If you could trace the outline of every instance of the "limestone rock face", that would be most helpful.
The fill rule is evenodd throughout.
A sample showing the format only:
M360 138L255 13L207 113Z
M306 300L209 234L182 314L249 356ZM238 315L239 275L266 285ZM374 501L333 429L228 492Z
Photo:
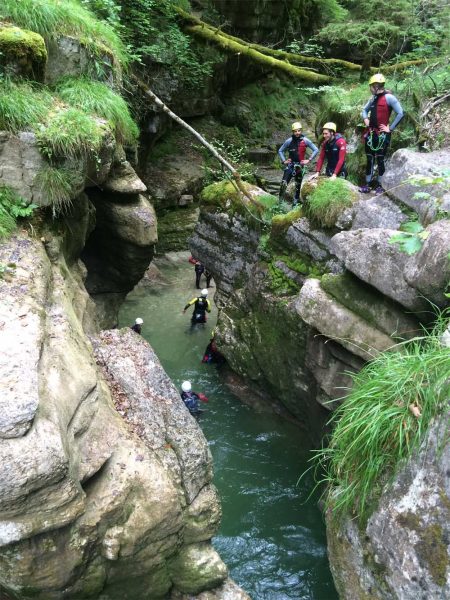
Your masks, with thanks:
M377 354L390 348L393 344L392 338L369 324L364 319L337 302L322 290L318 279L309 279L304 284L298 296L296 303L296 309L301 318L307 323L329 338L338 340L343 347L365 360L369 360Z
M441 184L428 183L424 185L412 185L409 180L411 175L427 177L432 179L442 174L442 170L448 169L450 153L448 149L441 150L428 153L420 153L407 149L400 149L393 154L389 162L389 166L382 178L383 186L387 191L388 195L395 200L399 201L414 210L424 222L430 223L438 218L438 211L443 211L450 215L450 192ZM429 194L428 198L414 198L415 193Z
M0 262L17 265L0 282L2 300L1 327L8 341L6 359L0 362L0 384L2 399L0 485L0 589L25 598L32 588L34 598L45 600L92 598L111 600L163 599L169 594L193 594L220 586L216 598L226 598L227 569L209 543L220 519L220 508L212 480L211 458L206 441L148 344L131 330L107 331L88 341L80 324L94 308L83 287L76 264L65 261L64 245L55 238L49 243L18 236L1 245Z
M394 236L396 230L378 229L363 229L336 234L332 241L332 246L335 253L344 263L347 269L353 273L359 278L373 286L387 296L398 302L410 310L419 311L426 308L426 303L417 290L408 284L404 276L405 270L409 260L408 255L400 250L395 244L390 243L390 239Z
M447 435L448 413L432 427L419 452L406 462L396 476L392 484L384 490L377 508L361 531L354 520L348 520L339 527L327 516L330 561L334 579L340 597L350 600L359 600L363 598L402 600L423 600L448 598L450 594L450 525L450 490L448 472L450 465L450 448Z
M78 39L68 36L62 36L50 42L48 49L48 58L45 75L45 82L48 84L53 84L63 77L79 77L87 74L91 77L95 73L94 64L94 58L92 54ZM106 52L103 55L96 58L101 60L102 70L101 69L102 80L113 83L117 76L113 68L113 57Z
M405 269L404 277L408 284L413 287L439 307L443 307L447 302L443 292L449 284L450 280L450 262L449 258L450 250L450 220L443 220L432 224L426 230L428 236L419 252L408 260Z
M249 276L251 268L257 257L257 248L259 241L259 234L248 227L243 219L237 215L231 216L225 213L203 212L201 221L197 225L194 236L190 240L190 247L193 255L201 260L208 268L213 275L215 281L220 281L220 288L225 293L229 293Z

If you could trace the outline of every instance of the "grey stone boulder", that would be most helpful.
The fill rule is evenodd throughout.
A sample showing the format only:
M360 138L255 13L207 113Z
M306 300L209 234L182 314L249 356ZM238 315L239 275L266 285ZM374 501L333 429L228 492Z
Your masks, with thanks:
M192 594L197 594L203 590L213 588L220 585L227 578L228 574L227 568L218 554L210 544L203 543L189 545L181 549L177 556L172 562L170 566L170 571L173 582L178 590Z
M120 194L139 194L147 191L147 187L138 176L128 161L125 160L118 163L114 164L108 178L103 185L104 189L113 193Z
M319 279L309 279L304 284L295 303L295 309L298 315L309 325L325 336L336 341L349 351L365 360L370 360L380 352L387 350L393 346L393 341L391 337L382 332L359 316L340 304L331 296L322 290Z
M60 36L59 38L52 40L48 43L48 58L45 73L45 82L50 85L55 83L63 77L80 77L87 74L91 78L95 77L95 61L100 59L102 68L99 72L98 79L113 84L117 78L117 73L114 71L112 55L106 51L99 56L94 56L92 52L82 44L79 39L68 36Z
M357 202L350 208L345 210L335 225L340 229L382 228L387 229L398 229L401 224L409 219L397 205L385 195L367 198Z
M329 260L333 255L331 248L331 243L332 235L325 231L314 227L307 218L303 217L293 223L289 228L286 234L286 240L292 247L309 256L315 261L322 261Z
M450 167L450 149L445 149L427 153L420 153L407 149L399 149L392 156L389 162L388 167L382 179L383 186L391 198L404 204L415 211L423 221L430 223L438 218L438 211L444 211L450 214L450 190L442 184L412 185L409 181L410 175L415 175L433 178L442 174L442 171ZM423 199L414 199L415 193L427 193L431 197Z
M344 262L346 268L360 279L371 285L390 298L398 302L410 310L419 312L429 307L426 301L415 288L408 284L404 276L406 266L409 261L409 256L400 250L397 244L390 243L390 239L398 232L394 230L384 229L360 229L354 231L342 232L334 236L332 240L332 247L336 256Z
M142 247L153 245L157 242L157 222L155 212L153 206L144 195L140 194L135 197L134 203L120 204L114 202L110 202L104 197L95 201L97 224L103 229L109 229L114 237L119 238L134 245Z
M36 176L47 164L41 154L37 145L36 138L34 134L30 132L21 132L16 135L3 131L0 134L0 184L12 187L19 195L30 203L33 202L40 206L48 206L49 202L45 197L42 191Z
M439 307L443 307L448 304L448 300L444 295L450 283L450 220L441 220L430 225L426 230L428 236L421 249L418 253L410 257L405 267L404 277L408 284L413 287Z

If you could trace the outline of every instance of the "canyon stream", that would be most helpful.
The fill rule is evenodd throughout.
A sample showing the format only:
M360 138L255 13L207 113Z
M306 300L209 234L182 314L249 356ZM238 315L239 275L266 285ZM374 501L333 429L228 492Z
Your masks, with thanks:
M153 282L140 284L129 294L120 312L120 327L129 326L140 316L144 321L142 333L157 354L165 370L179 389L183 380L190 380L194 390L206 394L209 400L199 418L199 424L208 441L214 462L214 482L219 491L223 513L221 526L212 542L229 568L230 576L255 600L337 600L327 558L324 520L317 505L318 495L310 493L314 486L312 474L308 473L297 483L301 474L308 468L310 455L308 438L299 427L271 413L257 411L244 404L231 393L221 377L220 370L215 365L203 364L201 360L217 318L217 310L212 299L215 288L210 288L212 311L206 324L190 329L191 307L182 315L183 306L196 295L194 271L186 253L176 253L155 261L161 274ZM202 275L202 287L206 281Z

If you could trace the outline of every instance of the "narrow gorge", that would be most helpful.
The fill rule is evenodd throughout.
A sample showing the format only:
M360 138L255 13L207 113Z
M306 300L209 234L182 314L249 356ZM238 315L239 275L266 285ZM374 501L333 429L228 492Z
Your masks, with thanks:
M448 58L434 19L439 5L419 14L438 40L425 57L413 54L414 45L383 48L355 44L349 58L347 44L335 35L327 52L320 33L350 13L361 24L359 11L343 2L295 1L290 9L265 0L250 0L241 6L225 0L110 2L106 1L6 0L0 8L0 439L0 598L7 600L249 600L300 600L331 600L441 600L450 597L450 447L447 439L450 362L449 294L450 272L450 166ZM179 326L170 299L197 293L177 271L166 281L163 267L165 258L186 263L190 252L213 276L214 316L200 335L212 335L227 364L208 380L227 409L242 401L247 409L232 420L234 443L266 442L258 493L270 503L286 495L301 508L284 516L291 546L251 547L251 527L230 551L220 537L222 501L214 479L215 440L208 420L194 419L179 396L180 377L195 378L198 340L188 327L172 339L166 321ZM348 141L348 181L340 180L331 195L343 196L326 215L314 209L313 195L331 182L305 172L300 206L277 200L281 174L277 151L298 118L308 136L319 141L323 123L333 119ZM366 75L381 64L407 110L397 138L394 134L381 195L361 193L366 157L361 143L360 104L367 95ZM143 324L170 345L189 348L173 369L152 345L152 335L137 335L125 320L138 308L147 306L151 293L166 294ZM204 147L136 86L136 76L237 168L245 194ZM270 553L316 561L303 588L300 574L279 568ZM243 426L260 415L283 450L271 457L270 431L261 436ZM229 511L248 492L243 481L222 502ZM333 459L346 446L361 457L332 469ZM303 510L319 532L308 549L309 528L298 516ZM277 459L291 463L287 479L276 482ZM253 446L249 474L256 474L258 445ZM246 587L245 570L251 571L253 594ZM395 19L386 30L394 41Z

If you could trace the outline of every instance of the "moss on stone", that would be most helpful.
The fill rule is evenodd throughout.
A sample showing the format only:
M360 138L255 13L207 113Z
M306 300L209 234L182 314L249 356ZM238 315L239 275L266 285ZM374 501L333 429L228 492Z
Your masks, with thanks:
M272 223L270 236L271 240L279 240L283 238L289 228L295 221L299 219L303 216L303 212L301 207L298 207L283 215L275 215L272 219Z
M271 291L277 294L294 294L298 292L301 287L273 263L268 263L269 286Z
M11 66L11 70L15 73L18 70L22 75L40 77L42 76L47 59L47 51L43 37L37 33L19 28L11 25L0 25L0 63L6 67Z
M444 533L441 525L437 523L424 527L417 531L421 539L416 545L416 550L419 557L427 566L435 584L439 586L444 586L446 582L446 574L449 563L449 559L447 549L447 545L444 539Z

